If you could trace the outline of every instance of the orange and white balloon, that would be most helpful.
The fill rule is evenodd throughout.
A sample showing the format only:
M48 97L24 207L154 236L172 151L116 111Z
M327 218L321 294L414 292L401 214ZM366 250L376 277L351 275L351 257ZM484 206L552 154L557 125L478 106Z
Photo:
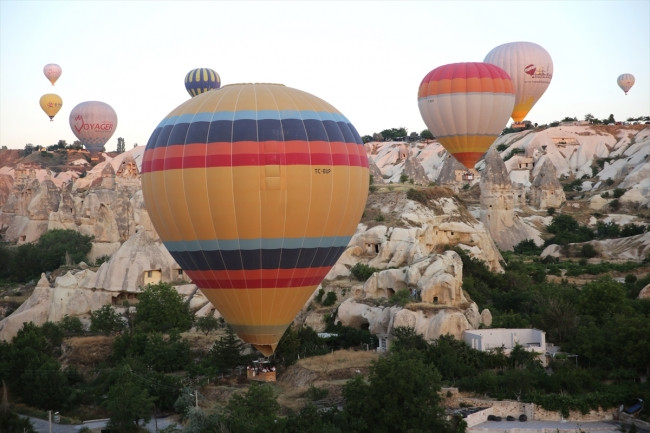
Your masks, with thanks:
M418 93L418 104L421 115L428 129L445 148L461 163L470 170L498 137L506 125L513 108L515 97L513 84L509 76L503 69L488 63L455 63L438 67L427 74L421 82Z

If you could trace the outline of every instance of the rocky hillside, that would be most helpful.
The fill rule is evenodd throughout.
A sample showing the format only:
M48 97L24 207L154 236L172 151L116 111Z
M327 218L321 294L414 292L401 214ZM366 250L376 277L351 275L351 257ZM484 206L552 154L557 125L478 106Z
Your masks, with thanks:
M541 246L546 235L544 229L551 221L548 208L573 215L582 224L594 226L598 221L647 225L650 220L650 129L642 125L620 126L593 126L565 125L541 130L529 130L500 137L470 175L436 142L372 142L366 144L373 180L366 210L349 247L322 283L322 290L336 293L339 305L337 320L346 325L366 327L376 334L386 334L395 326L413 326L429 340L446 333L460 337L463 331L491 323L490 311L483 311L462 291L462 263L458 254L443 247L455 246L487 264L494 271L501 271L501 252L529 238ZM87 322L89 312L107 303L117 304L137 296L138 288L152 281L171 281L201 315L218 314L187 279L156 236L144 206L139 177L143 147L137 147L119 155L103 154L99 161L90 161L83 152L47 152L22 158L13 151L0 151L0 232L5 242L16 244L35 241L47 230L58 228L72 229L95 238L88 262L72 268L62 275L41 278L21 307L0 322L0 339L11 339L24 321L58 321L66 314L76 316ZM650 239L647 234L633 239L601 241L597 248L603 259L643 261L650 253ZM323 330L323 311L304 309L295 320ZM403 288L412 292L416 298L406 307L386 305L385 299ZM378 270L370 279L361 283L351 276L350 268L360 262ZM549 247L545 254L560 255L562 251ZM91 266L99 259L108 258L101 266Z

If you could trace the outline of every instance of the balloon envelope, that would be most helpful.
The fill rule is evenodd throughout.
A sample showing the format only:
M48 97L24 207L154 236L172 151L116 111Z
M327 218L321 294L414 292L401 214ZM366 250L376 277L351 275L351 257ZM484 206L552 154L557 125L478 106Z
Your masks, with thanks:
M626 95L635 82L635 79L633 75L628 73L627 73L620 75L617 80L617 83L620 88L624 91Z
M423 119L428 129L445 148L461 163L470 170L500 134L506 125L514 104L515 95L511 79L505 71L495 65L484 63L455 63L438 67L427 74L421 82L418 93L418 105Z
M214 70L207 68L197 68L188 72L185 78L185 87L189 94L193 97L197 95L220 87L221 83L219 75Z
M545 92L551 81L553 73L553 63L550 55L544 48L537 44L530 42L513 42L501 45L491 50L485 58L484 62L493 64L505 70L510 76L514 86L516 97L514 106L511 116L514 121L519 123L523 121L528 113Z
M308 93L280 84L231 84L191 98L167 115L153 132L144 151L141 179L144 201L154 226L171 255L244 341L252 344L267 356L273 352L286 329L346 248L364 210L369 184L368 161L362 140L352 124L330 104Z
M60 66L56 64L48 64L43 67L43 72L47 79L54 85L57 80L61 76L62 70Z
M62 107L62 100L60 96L55 94L46 94L41 97L39 102L42 109L47 114L51 121L52 121L54 117Z
M69 123L72 130L75 135L91 154L96 154L102 150L105 144L112 136L117 126L117 115L111 106L103 102L97 101L87 101L79 104L72 109L69 119Z

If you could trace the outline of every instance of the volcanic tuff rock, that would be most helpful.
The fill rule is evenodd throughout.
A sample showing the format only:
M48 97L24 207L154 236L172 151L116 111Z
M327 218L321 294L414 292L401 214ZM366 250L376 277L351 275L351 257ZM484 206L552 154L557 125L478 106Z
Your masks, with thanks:
M438 142L373 142L365 144L378 193L370 193L365 218L342 256L321 285L324 291L336 291L342 302L337 319L342 323L366 325L377 334L405 324L413 325L429 339L448 332L456 335L463 330L491 324L490 311L480 311L462 290L462 263L456 253L442 249L443 244L459 247L472 257L485 261L492 270L501 271L499 247L507 250L523 239L532 239L541 245L540 230L552 220L542 209L560 201L560 207L577 205L563 200L555 180L586 177L581 185L584 202L605 215L588 223L594 227L597 222L640 223L638 216L607 214L615 187L627 190L618 200L642 208L650 206L650 128L565 125L558 127L499 136L492 149L506 145L500 156L493 150L478 165L477 177L468 184L481 184L481 206L465 205L452 194L466 188L467 181L458 182L456 170L464 170ZM144 148L138 147L90 167L83 157L71 170L56 172L31 163L0 167L0 229L7 241L19 243L35 240L48 228L70 228L95 237L89 263L103 256L111 258L95 271L83 265L50 282L42 278L32 297L8 318L0 322L0 338L11 338L24 321L58 320L66 314L75 315L87 321L89 312L108 302L118 305L136 295L138 287L146 281L148 272L159 273L161 281L174 282L201 315L218 314L187 279L159 241L144 206L138 173ZM629 238L592 242L601 256L610 259L642 260L650 253L648 233ZM425 202L408 199L405 192L411 185L397 186L403 173L418 183L433 181L451 188L429 188ZM418 291L421 298L404 307L387 306L384 297L401 289ZM363 284L353 279L349 269L359 262L380 270ZM304 311L297 317L316 329L323 321L316 311ZM562 255L551 246L546 251Z
M498 247L503 250L512 250L515 245L527 239L534 239L536 231L528 227L515 213L515 200L511 180L505 164L495 149L490 147L485 157L485 168L481 176L480 185L481 192L480 201L480 220L487 228Z
M549 159L545 159L541 166L538 174L533 181L531 189L531 205L539 209L546 209L550 207L558 208L566 201L566 197L563 188L558 179L555 168Z

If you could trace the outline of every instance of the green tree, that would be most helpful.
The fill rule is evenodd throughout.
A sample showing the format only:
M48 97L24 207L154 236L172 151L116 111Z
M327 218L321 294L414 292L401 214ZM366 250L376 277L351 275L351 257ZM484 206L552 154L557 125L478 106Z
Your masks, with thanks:
M108 335L122 332L125 328L126 324L122 316L118 314L113 306L107 304L91 312L91 319L90 332Z
M429 140L433 140L435 138L431 132L427 129L425 129L421 131L420 136L423 139Z
M626 290L624 285L619 283L608 276L607 276L583 286L578 297L578 305L582 314L589 315L604 323L615 313L624 311L626 307Z
M81 321L78 317L74 316L70 316L66 314L59 324L60 329L62 330L65 336L78 336L84 334L84 329L83 325Z
M239 338L231 327L227 325L225 336L215 341L204 361L206 365L210 365L217 370L214 372L222 372L228 369L233 369L248 362L248 357L241 355L245 345Z
M110 418L107 424L109 429L122 433L134 433L138 432L141 420L146 424L150 420L152 411L154 408L154 398L150 396L140 377L132 371L130 366L125 364L117 367L117 380L110 386L105 403L106 410L108 411Z
M2 405L0 408L0 432L7 433L37 433L29 419L21 417L10 410L7 406Z
M273 388L267 384L263 384L253 383L245 394L237 394L231 397L225 409L224 422L233 433L265 433L284 432L284 420L279 414L280 406L277 402Z
M118 137L117 142L117 147L116 151L119 153L123 153L125 150L125 142L124 138L120 137Z
M300 351L301 341L296 330L293 326L289 326L284 333L278 344L278 345L274 354L274 358L281 361L285 366L291 365L297 361Z
M390 352L387 356L380 358L371 366L368 385L361 379L353 379L346 384L343 391L346 402L344 410L348 420L357 424L353 430L357 432L391 433L408 432L444 432L453 431L450 425L445 419L444 411L440 404L441 398L439 394L441 383L441 378L437 370L425 364L423 353L413 350L411 351Z
M78 263L86 259L86 257L92 246L92 237L83 235L77 231L69 230L54 229L46 232L40 237L37 243L37 247L40 254L40 258L43 271L49 271L54 270L70 262L71 264Z
M179 293L169 283L160 283L146 286L138 296L138 302L134 322L136 327L140 327L145 330L167 332L172 329L176 329L182 332L190 329L193 321L193 316L189 309L189 305L185 302Z
M216 330L220 327L220 323L218 319L213 316L214 315L208 314L210 315L203 316L198 318L195 323L196 328L202 332L207 336L210 332Z

